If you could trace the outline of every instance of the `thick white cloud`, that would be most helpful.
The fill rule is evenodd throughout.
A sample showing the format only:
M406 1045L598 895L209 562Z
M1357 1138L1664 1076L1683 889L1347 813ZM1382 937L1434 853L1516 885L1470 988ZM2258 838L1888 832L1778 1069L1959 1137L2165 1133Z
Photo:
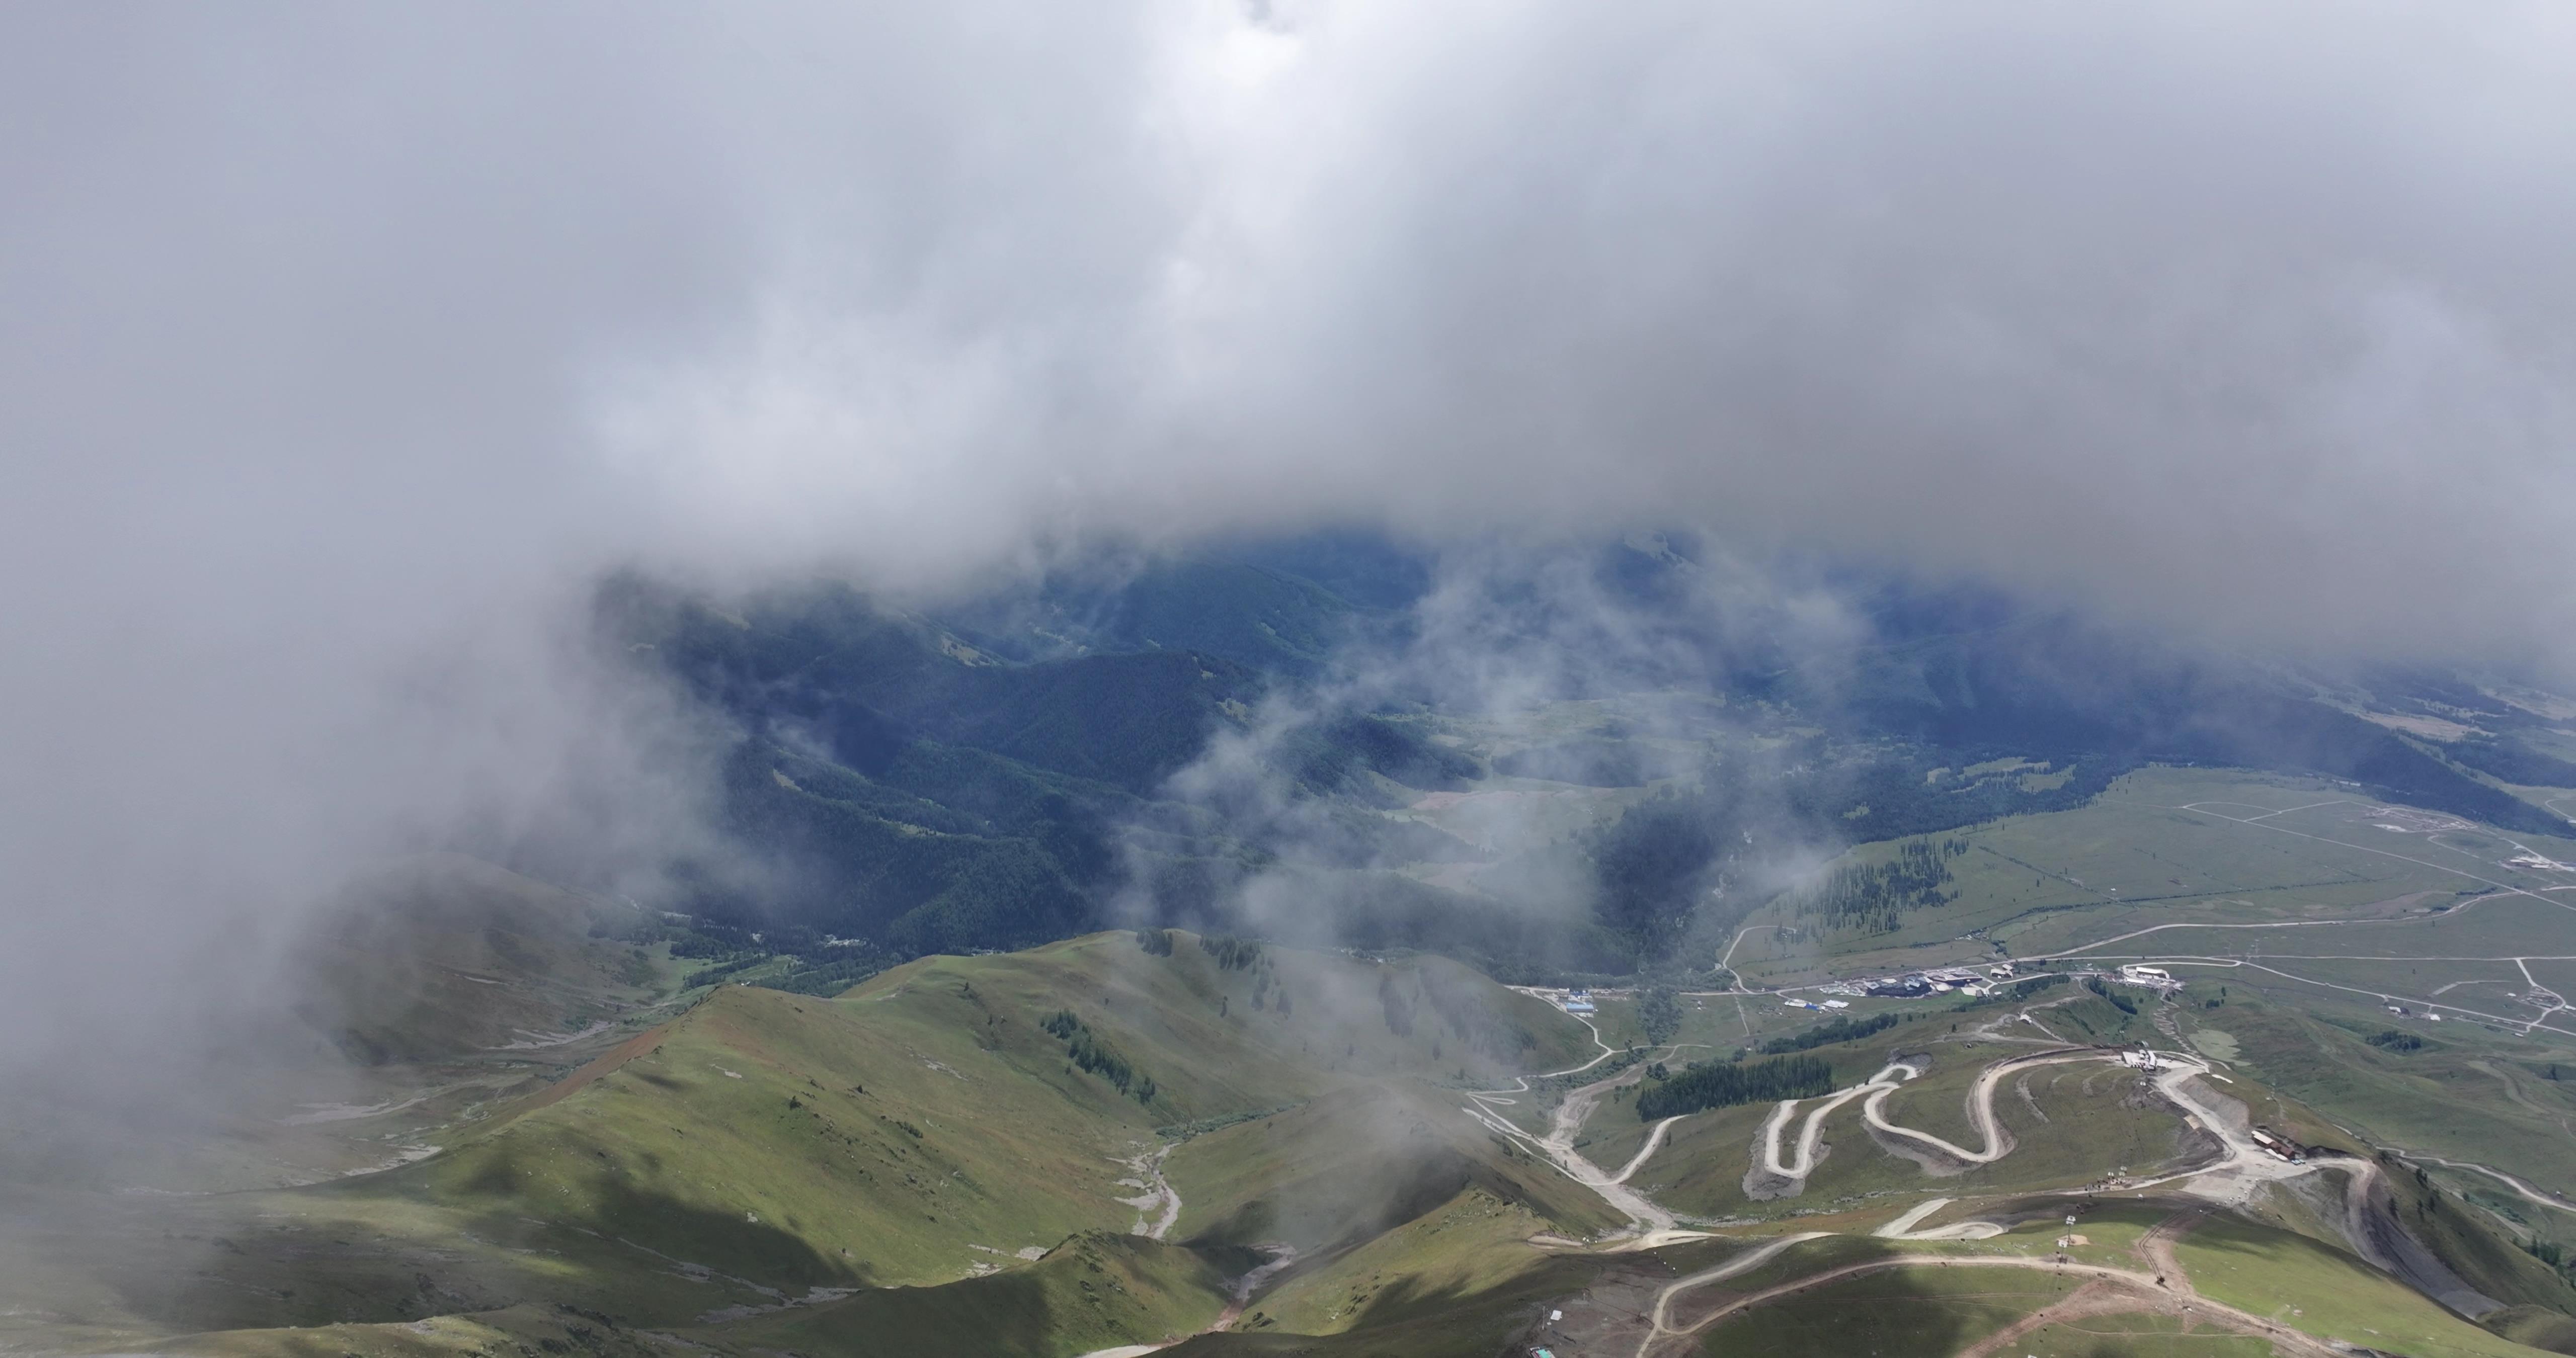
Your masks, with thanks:
M1016 50L973 39L924 57L949 80L908 90L904 120L990 131L1002 108L1026 121L943 149L932 226L873 207L853 233L797 186L823 159L885 194L912 183L909 150L827 128L776 161L802 242L744 321L669 365L630 370L603 405L611 454L722 534L798 554L840 549L876 572L946 571L1087 531L1163 535L1357 516L1434 529L1684 520L1993 577L2160 620L2338 647L2559 646L2568 622L2557 530L2576 506L2572 228L2576 216L2576 22L2553 8L2215 4L2073 11L2024 6L1409 6L1319 4L1136 13L1084 56L1114 82L1031 74L1003 98L986 81Z
M172 910L292 898L406 832L491 804L541 804L569 769L617 768L635 715L562 650L559 625L591 572L634 558L723 575L841 565L891 585L932 589L1104 537L1148 541L1356 519L1430 532L1683 523L1997 580L2154 621L2332 648L2570 653L2565 529L2576 506L2576 17L2551 4L1679 4L939 5L267 7L16 5L0 15L0 611L12 644L0 661L0 981L45 981L79 939L158 939Z

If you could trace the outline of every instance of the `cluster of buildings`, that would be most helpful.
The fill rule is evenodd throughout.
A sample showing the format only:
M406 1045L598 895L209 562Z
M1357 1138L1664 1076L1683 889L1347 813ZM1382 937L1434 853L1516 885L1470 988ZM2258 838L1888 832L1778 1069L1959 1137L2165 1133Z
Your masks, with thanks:
M1887 976L1839 981L1818 988L1827 994L1903 999L1951 993L1974 997L1989 996L2017 977L2017 964L2003 960L1980 971L1971 967L1944 967ZM2160 966L2129 963L2108 979L2168 993L2182 989L2185 983ZM2073 974L2086 978L2105 974L2090 969L2080 969ZM1798 1004L1792 1000L1793 1007L1819 1007ZM1828 1001L1826 1007L1844 1007Z
M1972 968L1949 967L1837 983L1820 988L1830 993L1881 998L1914 998L1954 992L1977 996L1990 993L1993 988L1986 977Z
M2251 1128L2250 1136L2257 1147L2281 1160L2294 1164L2305 1163L2306 1149L2298 1143L2265 1127L2257 1125Z
M2117 979L2121 982L2167 992L2182 989L2184 983L2176 979L2165 969L2150 965L2130 964L2120 967Z

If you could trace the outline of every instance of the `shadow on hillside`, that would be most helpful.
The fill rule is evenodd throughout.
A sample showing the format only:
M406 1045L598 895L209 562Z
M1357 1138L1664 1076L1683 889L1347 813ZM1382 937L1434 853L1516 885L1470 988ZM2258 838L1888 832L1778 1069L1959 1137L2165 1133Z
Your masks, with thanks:
M1073 1236L1032 1266L935 1285L867 1290L846 1299L689 1332L730 1352L786 1352L835 1358L873 1358L881 1353L1046 1354L1084 1347L1176 1340L1217 1313L1228 1280L1259 1257L1243 1250L1193 1251L1105 1232ZM1173 1329L1176 1311L1198 1315Z
M526 1303L570 1303L641 1323L684 1325L706 1309L766 1300L737 1279L792 1297L815 1287L859 1287L873 1281L864 1260L830 1258L783 1226L749 1219L749 1214L686 1203L609 1175L596 1175L560 1196L564 1175L523 1170L507 1157L495 1157L452 1193L425 1191L422 1182L348 1181L275 1195L199 1201L162 1216L123 1224L119 1263L97 1270L131 1315L177 1331L400 1322Z
M1519 1354L1547 1300L1581 1289L1586 1279L1557 1261L1491 1288L1414 1288L1399 1284L1352 1329L1324 1338L1264 1326L1257 1305L1233 1331L1199 1335L1163 1352L1166 1358L1236 1358L1243 1355L1349 1355L1353 1358L1487 1358L1499 1352Z
M1042 1354L1056 1351L1062 1323L1044 1280L1028 1269L941 1285L871 1290L838 1302L695 1332L731 1343L756 1341L762 1347L782 1345L799 1354L864 1356L899 1352L934 1353Z
M1534 1334L1533 1326L1548 1302L1582 1292L1601 1271L1606 1260L1596 1256L1535 1256L1523 1267L1479 1285L1460 1283L1429 1286L1404 1278L1382 1286L1360 1303L1351 1328L1324 1340L1278 1329L1257 1301L1231 1332L1199 1335L1167 1351L1171 1358L1215 1358L1219 1355L1324 1352L1404 1358L1487 1358L1498 1351L1523 1352L1516 1344Z
M1400 1279L1379 1289L1358 1309L1354 1331L1426 1326L1446 1330L1488 1326L1502 1319L1505 1313L1531 1306L1547 1295L1560 1295L1570 1286L1580 1286L1598 1266L1590 1262L1561 1258L1543 1258L1483 1288L1460 1285L1426 1286L1412 1279Z
M1364 1160L1339 1176L1286 1175L1262 1194L1196 1232L1187 1243L1203 1246L1232 1245L1258 1241L1289 1240L1309 1255L1322 1255L1359 1245L1435 1210L1481 1179L1464 1156L1412 1147L1403 1147Z
M580 1204L579 1215L562 1221L634 1250L637 1265L654 1268L653 1254L684 1272L713 1271L794 1295L814 1287L866 1287L874 1282L865 1260L827 1255L796 1233L797 1220L773 1221L754 1211L686 1202L611 1169L594 1173L586 1184L561 1197L560 1204ZM511 1153L490 1156L461 1187L480 1210L471 1227L477 1235L496 1239L525 1230L528 1215L555 1207L560 1171L531 1172Z
M2077 1289L2082 1283L2047 1271L1941 1264L1937 1257L1902 1250L1887 1242L1865 1237L1840 1237L1824 1243L1831 1251L1785 1269L1776 1262L1742 1278L1723 1280L1677 1295L1670 1310L1676 1325L1701 1325L1689 1343L1672 1342L1670 1353L1695 1353L1708 1348L1775 1355L1841 1358L1853 1354L1926 1354L1955 1352ZM1755 1296L1760 1303L1737 1310L1728 1309Z
M1831 1253L1791 1259L1799 1272L1821 1275L1860 1266L1864 1271L1782 1291L1753 1308L1726 1314L1687 1337L1669 1337L1657 1352L1663 1358L1713 1351L1762 1354L1767 1358L1815 1358L1955 1352L2075 1288L2076 1282L2038 1271L1950 1268L1933 1263L1867 1269L1906 1255L1886 1242L1846 1237L1828 1243ZM1631 1314L1614 1328L1582 1335L1550 1328L1543 1317L1583 1293L1601 1268L1656 1270L1657 1261L1641 1255L1620 1264L1595 1256L1553 1258L1486 1287L1424 1286L1405 1279L1385 1284L1362 1304L1351 1330L1329 1342L1334 1353L1403 1355L1407 1358L1482 1358L1500 1350L1547 1343L1559 1352L1592 1351L1582 1344L1608 1339L1616 1353L1632 1352L1643 1332ZM1793 1279L1776 1262L1742 1279L1721 1280L1677 1295L1671 1312L1677 1324L1692 1325ZM1171 1351L1174 1358L1302 1352L1316 1341L1277 1332L1205 1336ZM1642 1308L1675 1274L1647 1278L1631 1293Z

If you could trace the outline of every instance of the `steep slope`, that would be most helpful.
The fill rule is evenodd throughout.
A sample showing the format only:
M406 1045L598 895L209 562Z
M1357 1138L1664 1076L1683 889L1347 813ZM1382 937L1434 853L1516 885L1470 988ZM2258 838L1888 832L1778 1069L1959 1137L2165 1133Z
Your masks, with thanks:
M944 1281L964 1274L979 1258L968 1246L1047 1246L1078 1230L1127 1225L1112 1155L1122 1123L1110 1099L1065 1080L1062 1092L1029 1074L1047 1059L1032 1024L1018 1024L1020 1042L957 1029L865 1022L846 1004L726 986L684 1018L632 1042L432 1161L395 1175L383 1186L459 1212L534 1215L783 1289Z
M796 1344L826 1350L835 1324L867 1331L895 1313L935 1317L974 1303L886 1294L1038 1268L1036 1281L986 1287L996 1313L1093 1315L1068 1333L1157 1337L1212 1319L1223 1281L1259 1263L1216 1231L1192 1256L1097 1239L1164 1220L1157 1150L1210 1128L1220 1138L1284 1107L1309 1108L1323 1158L1274 1173L1244 1162L1220 1211L1236 1220L1376 1144L1342 1136L1362 1124L1402 1122L1405 1153L1371 1158L1369 1192L1418 1213L1473 1187L1558 1230L1585 1232L1599 1209L1559 1176L1475 1132L1436 1081L1490 1084L1516 1071L1576 1064L1592 1047L1587 1031L1561 1013L1442 959L1370 960L1160 931L1098 934L1019 954L923 958L829 999L723 984L690 1009L530 1093L465 1111L431 1134L445 1150L416 1164L308 1188L63 1212L36 1276L108 1280L92 1312L116 1346L183 1331L410 1323L432 1315L568 1305L627 1326L822 1325ZM1027 1263L1081 1236L1084 1265ZM1335 1238L1404 1220L1381 1211Z

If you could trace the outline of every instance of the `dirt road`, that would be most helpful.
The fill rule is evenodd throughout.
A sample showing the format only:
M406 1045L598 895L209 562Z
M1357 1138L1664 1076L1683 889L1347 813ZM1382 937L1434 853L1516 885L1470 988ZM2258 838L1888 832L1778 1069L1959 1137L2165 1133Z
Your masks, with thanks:
M2155 1309L2186 1311L2199 1319L2216 1321L2271 1341L2277 1353L2296 1358L2349 1358L2346 1354L2317 1339L2265 1318L2190 1294L2188 1302L2178 1300L2175 1288L2154 1274L2101 1266L2009 1257L1899 1256L1836 1267L1735 1299L1684 1324L1673 1324L1669 1302L1679 1292L1719 1279L1697 1275L1677 1283L1658 1298L1651 1331L1636 1350L1636 1358L1654 1358L1655 1351L1682 1352L1679 1342L1726 1317L1845 1279L1904 1268L2007 1268L2044 1269L2065 1277L2083 1278L2117 1287Z
M1881 1133L1917 1143L1970 1165L1994 1163L2013 1149L2010 1135L1994 1112L1994 1090L2006 1076L2045 1065L2118 1059L2115 1053L2089 1050L2071 1053L2046 1053L2009 1059L1986 1067L1973 1084L1966 1103L1970 1120L1985 1145L1982 1150L1969 1150L1932 1134L1891 1122L1884 1114L1884 1103L1897 1087L1891 1086L1873 1091L1864 1103L1863 1114L1868 1125Z
M1798 1140L1796 1162L1784 1162L1781 1153L1781 1135L1802 1100L1783 1100L1762 1128L1764 1168L1770 1173L1792 1181L1803 1181L1812 1171L1816 1162L1824 1118L1853 1099L1866 1095L1880 1097L1921 1073L1914 1065L1893 1062L1864 1082L1823 1098L1822 1104L1810 1111Z

